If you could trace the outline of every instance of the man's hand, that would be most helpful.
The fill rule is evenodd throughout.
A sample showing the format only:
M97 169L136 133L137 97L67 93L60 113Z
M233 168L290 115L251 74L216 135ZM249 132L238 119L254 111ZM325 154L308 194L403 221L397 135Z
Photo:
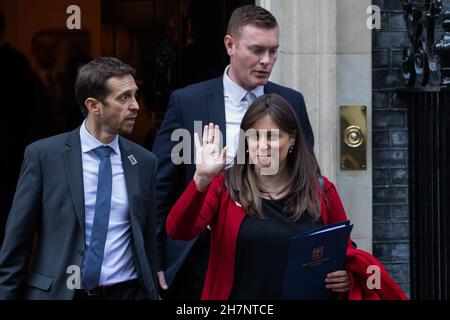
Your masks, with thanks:
M161 271L157 272L157 275L160 287L164 290L167 290L168 288L168 287L165 277L164 271Z

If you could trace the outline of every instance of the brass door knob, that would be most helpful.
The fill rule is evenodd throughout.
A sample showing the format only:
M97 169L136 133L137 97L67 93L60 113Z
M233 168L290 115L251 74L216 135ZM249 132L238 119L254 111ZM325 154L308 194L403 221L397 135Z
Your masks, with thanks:
M362 131L360 127L355 125L351 125L353 126L348 126L344 131L344 141L346 145L352 148L354 148L358 147L362 145L364 141L364 136Z

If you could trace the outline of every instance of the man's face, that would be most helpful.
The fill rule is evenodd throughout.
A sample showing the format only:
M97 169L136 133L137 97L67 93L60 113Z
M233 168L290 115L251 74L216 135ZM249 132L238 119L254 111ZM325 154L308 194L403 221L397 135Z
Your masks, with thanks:
M103 130L110 134L114 134L125 135L131 133L133 129L139 108L139 106L136 100L136 93L138 88L133 77L130 74L118 77L112 77L107 80L106 84L109 89L109 93L108 95L101 104L99 117Z
M249 91L260 85L265 85L268 81L273 67L276 61L279 47L279 31L278 27L267 29L261 28L251 25L246 25L241 30L239 36L234 38L229 35L225 36L225 43L228 55L230 56L230 67L228 76L240 86Z
M58 47L56 38L49 35L43 35L38 38L35 41L33 49L33 53L39 65L44 69L49 70L53 68L55 64L57 59L57 55Z

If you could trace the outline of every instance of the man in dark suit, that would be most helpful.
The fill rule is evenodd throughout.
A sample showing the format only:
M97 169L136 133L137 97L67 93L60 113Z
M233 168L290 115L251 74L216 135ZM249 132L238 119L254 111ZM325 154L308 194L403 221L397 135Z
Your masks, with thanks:
M152 153L120 136L132 131L139 108L135 96L137 88L134 78L134 69L115 58L99 58L86 64L79 69L75 86L76 98L86 119L81 126L73 131L34 142L26 148L20 176L6 228L6 234L0 253L0 299L158 299L156 276L157 260L155 229L155 183L157 160ZM33 241L36 232L35 249L31 260Z
M162 260L161 270L158 274L160 286L169 291L163 292L163 298L174 299L199 299L207 266L209 251L209 231L204 232L199 238L189 242L171 240L166 238L164 225L168 213L195 173L193 137L195 120L202 123L198 126L201 135L202 126L211 122L219 126L223 135L223 141L227 148L227 162L229 166L236 152L240 123L247 108L255 98L267 93L276 93L288 100L295 110L311 150L314 144L313 135L302 95L298 92L268 81L277 56L279 44L279 32L278 25L273 15L261 7L250 5L237 8L231 16L224 41L227 52L230 57L230 64L225 70L224 75L218 78L195 84L173 92L171 96L166 114L154 144L153 151L158 156L159 168L157 180L158 245ZM172 132L176 135L179 128L187 130L190 136L190 142L183 141L185 147L182 152L182 157L188 160L181 163L171 157L178 154L178 141L172 141Z

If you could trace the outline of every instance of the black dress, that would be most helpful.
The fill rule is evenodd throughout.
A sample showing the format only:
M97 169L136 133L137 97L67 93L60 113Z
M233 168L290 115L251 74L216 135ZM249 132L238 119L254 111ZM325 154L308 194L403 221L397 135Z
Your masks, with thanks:
M298 221L294 222L289 218L290 214L283 210L286 199L274 200L262 199L262 209L265 219L261 219L248 216L245 217L240 227L237 242L234 279L233 288L230 296L231 300L264 300L281 299L282 288L290 247L290 241L293 236L324 225L320 219L314 221L309 214L304 213Z

